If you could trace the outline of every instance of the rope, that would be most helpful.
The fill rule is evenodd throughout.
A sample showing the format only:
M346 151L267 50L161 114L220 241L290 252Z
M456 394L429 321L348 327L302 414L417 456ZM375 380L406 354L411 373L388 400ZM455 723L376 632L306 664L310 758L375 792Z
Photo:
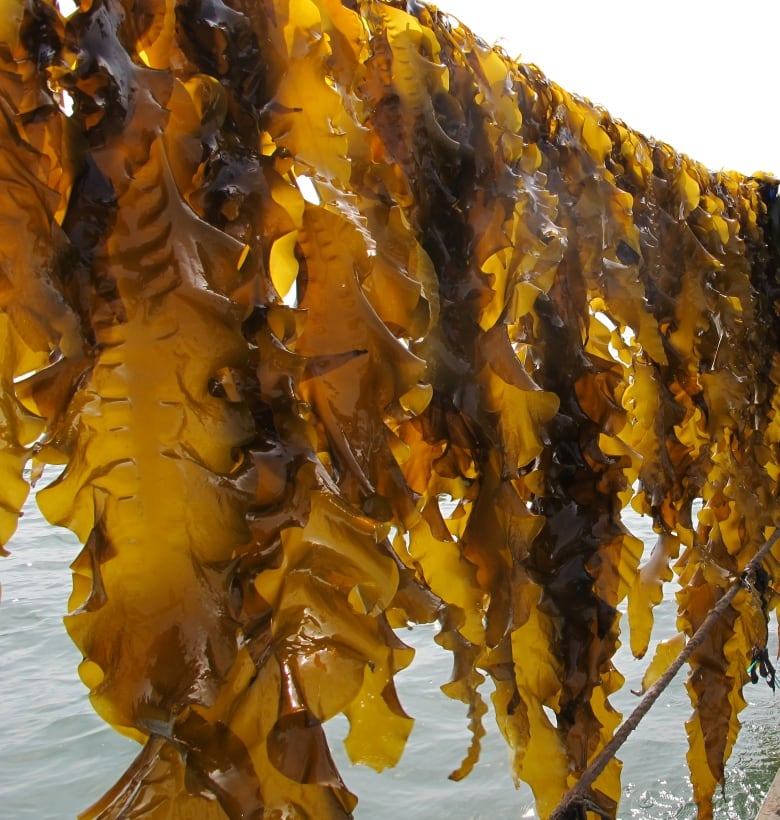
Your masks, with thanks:
M647 691L632 713L622 724L611 740L585 770L578 783L564 794L558 806L550 816L548 820L567 820L572 816L571 811L587 802L586 793L604 769L690 656L703 642L716 621L726 610L745 581L752 582L753 577L763 561L780 537L780 527L778 527L750 562L741 576L737 579L709 613L680 653L667 670Z

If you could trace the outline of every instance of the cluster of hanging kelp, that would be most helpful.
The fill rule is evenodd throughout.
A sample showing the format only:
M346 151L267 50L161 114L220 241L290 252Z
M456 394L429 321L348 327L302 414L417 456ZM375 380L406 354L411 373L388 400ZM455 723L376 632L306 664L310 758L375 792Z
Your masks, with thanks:
M48 463L62 470L36 497L49 522L71 528L85 545L75 562L67 628L84 657L78 671L100 716L144 747L124 776L84 817L346 817L357 804L333 763L321 724L342 712L350 722L349 758L380 770L398 762L413 723L395 694L393 676L413 659L393 628L438 620L438 642L455 656L446 694L467 704L471 736L454 779L465 777L478 758L486 686L511 753L511 775L532 785L541 817L549 814L614 732L620 718L608 700L624 681L611 662L621 633L617 606L627 597L631 649L644 655L663 582L678 576L679 628L690 636L771 532L780 466L780 328L775 248L769 240L773 181L709 171L562 90L532 66L517 64L433 8L387 0L86 0L66 19L49 0L0 0L0 264L2 543L11 536L29 485ZM765 647L770 589L744 589L692 660L689 764L701 818L707 817L737 732L751 656ZM658 540L648 560L620 517L628 502L652 518ZM620 795L620 762L612 761L590 794L605 816L614 816Z

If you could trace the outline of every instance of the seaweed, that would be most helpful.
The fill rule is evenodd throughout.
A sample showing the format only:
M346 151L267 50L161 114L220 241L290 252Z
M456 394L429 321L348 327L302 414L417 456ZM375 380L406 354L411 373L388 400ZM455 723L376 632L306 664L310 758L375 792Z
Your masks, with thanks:
M85 0L68 16L49 0L4 0L0 25L0 471L0 543L8 544L29 487L49 464L61 470L36 496L48 521L75 531L84 547L75 561L66 627L84 657L78 670L99 715L143 746L129 770L84 817L346 817L357 805L330 756L322 724L342 712L350 722L349 759L382 770L398 762L413 722L396 695L393 677L413 659L394 629L407 624L439 622L437 641L454 655L445 693L468 704L470 740L453 779L465 777L478 758L488 678L498 724L511 750L511 776L530 783L544 818L612 736L620 718L608 699L624 682L611 661L622 633L618 606L627 599L630 648L644 656L663 582L678 579L679 627L689 637L766 540L778 491L780 382L776 180L709 170L557 86L535 67L517 63L432 6L377 0ZM769 580L760 595L744 589L691 661L690 771L701 818L712 816L712 799L737 733L753 649L764 647L773 589ZM596 782L588 802L600 816L616 816L621 763L615 758ZM621 516L628 503L651 518L659 540L648 559Z

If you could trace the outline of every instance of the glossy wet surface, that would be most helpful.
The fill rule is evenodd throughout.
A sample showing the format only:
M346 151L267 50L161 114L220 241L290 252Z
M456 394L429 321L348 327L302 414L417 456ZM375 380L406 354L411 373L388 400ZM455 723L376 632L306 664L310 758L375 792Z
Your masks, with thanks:
M61 619L70 590L69 563L79 550L73 539L45 524L29 502L11 557L0 563L3 595L0 611L0 713L4 742L0 746L0 803L5 818L46 820L73 817L120 775L140 747L116 734L95 715L76 673L79 654L65 633ZM348 786L361 797L355 817L367 820L423 820L435 816L458 820L535 818L530 789L512 790L505 745L490 715L481 758L470 777L457 784L446 777L459 763L464 752L465 707L445 697L437 687L449 677L451 660L433 641L432 626L399 633L418 652L411 667L400 674L398 687L403 706L417 720L400 766L379 775L364 767L350 767L338 741L332 745ZM684 669L624 747L624 795L619 815L624 820L671 820L696 817L684 759L687 747L683 724L691 708L682 685ZM716 801L716 816L725 820L748 820L754 816L780 764L780 728L776 716L777 699L763 682L744 689L749 706L742 714L743 729L729 765L726 798ZM616 662L627 677L627 686L613 700L625 713L637 703L629 688L637 688L646 665L621 648ZM658 635L674 629L674 600L669 595L657 610ZM329 723L328 736L335 741L346 733L345 719ZM635 532L650 536L640 518Z

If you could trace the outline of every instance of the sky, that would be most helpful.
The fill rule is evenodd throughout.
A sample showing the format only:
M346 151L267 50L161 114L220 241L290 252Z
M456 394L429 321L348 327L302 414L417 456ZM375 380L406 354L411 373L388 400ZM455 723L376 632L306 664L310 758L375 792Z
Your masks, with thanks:
M432 0L440 9L452 13L489 43L499 42L510 55L535 64L550 78L570 91L586 97L647 136L662 140L715 170L764 171L780 176L780 1L771 0L541 0Z

